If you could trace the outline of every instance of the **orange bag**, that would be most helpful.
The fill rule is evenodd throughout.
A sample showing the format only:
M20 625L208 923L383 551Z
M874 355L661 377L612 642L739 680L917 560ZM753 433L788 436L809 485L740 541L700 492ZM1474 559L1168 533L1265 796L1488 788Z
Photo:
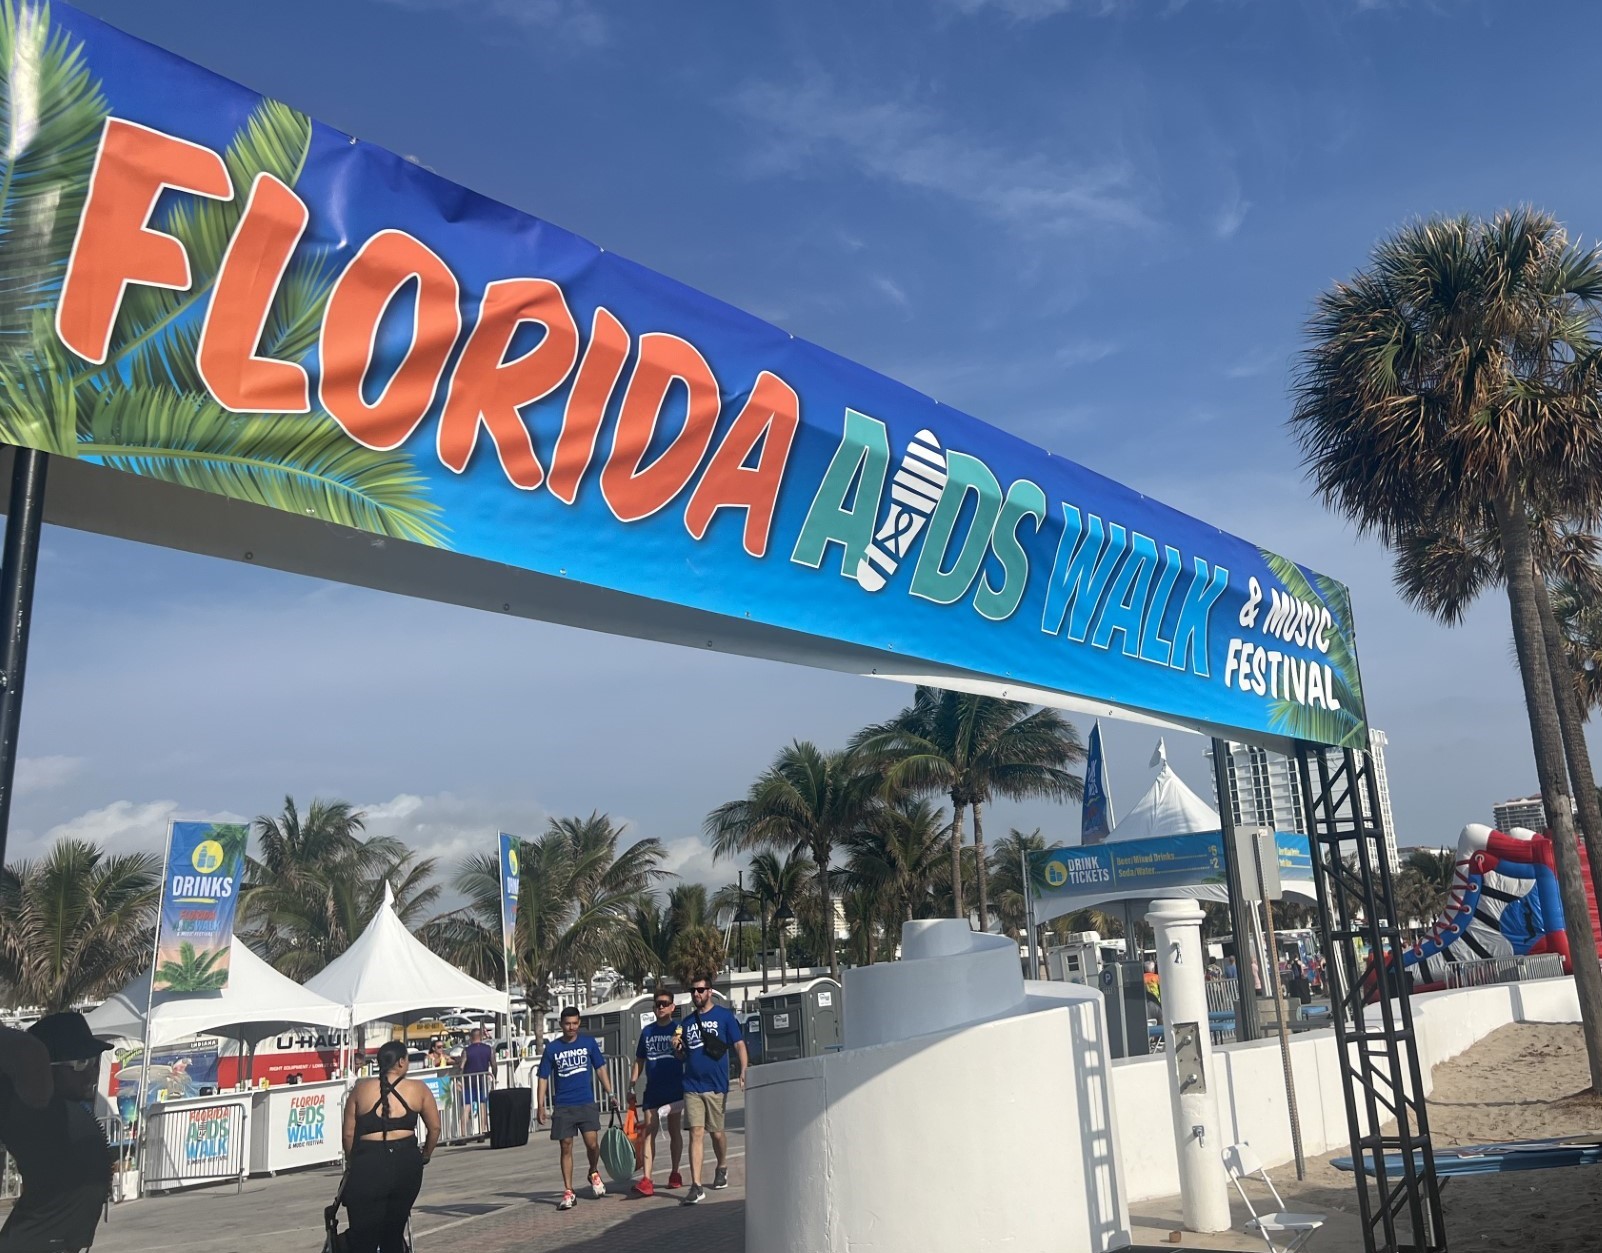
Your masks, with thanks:
M624 1123L624 1133L633 1145L637 1168L643 1168L643 1161L645 1137L645 1119L638 1115L635 1107L631 1104L626 1111Z

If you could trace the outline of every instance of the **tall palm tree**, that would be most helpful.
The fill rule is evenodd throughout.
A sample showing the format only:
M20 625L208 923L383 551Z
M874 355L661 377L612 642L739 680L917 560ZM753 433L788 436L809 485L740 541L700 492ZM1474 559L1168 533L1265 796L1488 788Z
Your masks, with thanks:
M870 820L877 807L878 779L863 770L860 760L848 752L823 752L809 742L797 741L782 749L771 766L754 782L745 797L722 804L708 816L705 826L717 857L760 849L786 850L809 853L814 866L822 936L832 974L838 979L839 968L835 945L834 901L829 874L833 851Z
M1602 811L1584 732L1585 710L1590 705L1589 685L1595 682L1585 671L1586 655L1575 648L1573 633L1581 627L1580 605L1596 603L1602 584L1601 547L1595 534L1564 521L1532 516L1531 526L1537 571L1535 594L1541 618L1543 646L1553 679L1558 722L1591 871L1593 889L1602 899ZM1494 521L1483 514L1443 525L1423 518L1395 538L1396 564L1392 580L1404 600L1450 626L1460 625L1469 607L1484 590L1502 582L1503 560Z
M437 899L441 889L433 883L434 859L420 859L399 840L388 837L364 838L365 816L347 802L314 799L303 815L289 795L280 814L258 816L253 825L259 854L246 860L246 881L240 900L239 930L277 970L301 981L311 977L347 950L379 909L387 883L394 893L394 908L403 922L414 926Z
M444 544L438 510L407 453L372 451L355 442L327 413L236 415L221 408L200 376L196 360L203 315L256 175L271 174L293 188L306 167L312 132L311 119L275 101L262 101L235 135L223 155L237 193L229 200L177 197L157 213L152 226L181 240L190 261L191 283L183 291L135 284L126 292L107 358L91 365L69 354L56 335L53 316L109 105L77 42L48 22L48 8L0 0L0 98L26 91L33 107L8 111L0 126L0 246L0 436L4 441L395 538L433 545ZM263 328L262 354L298 362L312 353L336 273L318 250L308 248L292 263Z
M1588 516L1602 491L1602 352L1596 329L1602 297L1602 251L1577 247L1553 217L1521 208L1484 221L1466 217L1415 222L1376 246L1369 268L1320 296L1298 372L1292 426L1319 496L1358 527L1393 542L1423 521L1438 524L1487 514L1496 532L1541 789L1551 827L1594 1088L1602 1091L1602 973L1589 920L1572 818L1554 681L1544 644L1531 516Z
M998 920L1003 931L1023 943L1027 941L1029 911L1024 862L1028 855L1061 847L1061 841L1046 842L1039 829L1025 834L1014 828L996 844L991 854L990 878L997 890L995 899ZM1045 885L1030 873L1028 895L1036 895ZM1044 948L1041 934L1044 930L1044 923L1036 925L1035 941L1040 951Z
M1066 768L1086 756L1076 729L1059 712L1049 709L1032 709L1027 703L921 686L916 689L913 703L889 722L866 728L853 740L853 748L883 772L886 788L924 794L945 793L952 802L951 873L955 916L967 915L962 903L961 853L965 812L971 807L974 813L979 928L988 929L987 869L982 826L982 806L992 798L1070 800L1082 797L1083 779Z
M62 839L41 860L22 862L0 869L0 988L9 1004L35 1006L45 1013L57 1012L114 991L149 965L154 938L153 928L161 890L161 860L149 854L110 855L86 840Z
M513 947L517 965L514 975L523 985L527 1001L537 1021L551 1006L554 981L567 975L586 980L602 965L638 970L654 961L636 923L636 912L651 903L651 886L667 875L659 868L665 852L659 840L648 838L619 849L624 829L598 811L587 818L554 818L539 839L520 842L517 919ZM437 951L479 978L499 980L501 959L501 904L498 856L488 853L466 858L452 884L468 903L425 924L418 934Z
M771 850L760 851L751 856L751 890L758 903L761 919L777 943L783 984L787 965L787 936L790 924L812 881L814 866L804 851L791 848L782 858ZM763 948L764 990L767 982L767 952Z
M943 810L926 799L903 796L877 810L873 821L848 838L843 847L846 855L844 878L847 888L868 890L878 902L878 918L898 932L900 925L915 918L932 916L935 910L935 890L949 870L945 862L945 838L948 828Z

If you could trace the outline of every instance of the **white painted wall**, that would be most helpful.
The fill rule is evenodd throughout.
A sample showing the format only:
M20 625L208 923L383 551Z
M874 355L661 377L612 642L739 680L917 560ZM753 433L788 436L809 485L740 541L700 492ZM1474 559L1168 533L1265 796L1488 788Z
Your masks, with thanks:
M1414 998L1413 1008L1425 1094L1431 1090L1433 1066L1456 1056L1499 1027L1515 1022L1575 1022L1580 1018L1573 980L1567 978L1422 994ZM1180 1191L1177 1156L1169 1128L1169 1090L1165 1059L1156 1057L1114 1061L1112 1070L1115 1114L1121 1135L1123 1173L1130 1202L1170 1196ZM1232 1142L1247 1139L1269 1167L1291 1161L1293 1155L1277 1037L1252 1043L1223 1045L1213 1051L1214 1079L1219 1085L1220 1116ZM1304 1150L1310 1157L1350 1146L1335 1040L1331 1030L1292 1037L1291 1050Z
M747 1088L746 1243L747 1253L924 1253L931 1248L1114 1250L1130 1242L1101 995L1080 985L1024 983L1014 944L971 932L962 920L911 925L903 937L903 961L846 972L847 1046L841 1053L753 1067ZM989 1020L972 1022L976 1008Z

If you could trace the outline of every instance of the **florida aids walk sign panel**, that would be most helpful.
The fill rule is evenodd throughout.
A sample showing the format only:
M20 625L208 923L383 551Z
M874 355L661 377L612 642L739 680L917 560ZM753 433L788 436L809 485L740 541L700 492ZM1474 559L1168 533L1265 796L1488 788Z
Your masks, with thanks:
M1365 718L1347 589L539 220L484 198L61 5L1 0L9 132L0 228L0 441L54 453L47 520L394 591L626 634L1136 715L1253 738L1364 746Z

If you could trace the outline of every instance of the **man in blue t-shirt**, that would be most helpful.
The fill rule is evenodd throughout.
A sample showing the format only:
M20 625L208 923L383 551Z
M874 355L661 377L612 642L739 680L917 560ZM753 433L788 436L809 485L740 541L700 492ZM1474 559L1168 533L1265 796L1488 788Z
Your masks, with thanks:
M560 1159L565 1191L557 1209L570 1211L577 1203L572 1184L572 1142L575 1135L582 1134L590 1163L588 1178L594 1198L605 1196L605 1186L599 1171L600 1108L595 1100L592 1074L606 1094L609 1107L616 1105L601 1046L593 1037L580 1034L580 1010L571 1006L564 1008L560 1016L561 1036L546 1043L538 1068L537 1115L540 1124L545 1124L547 1094L551 1094L551 1139L561 1142Z
M672 1169L667 1186L671 1190L682 1185L680 1166L683 1151L682 1118L684 1103L683 1066L674 1047L681 1027L674 1019L674 997L670 992L660 991L654 995L655 1021L643 1028L637 1047L630 1087L629 1103L635 1105L634 1090L643 1072L646 1080L641 1115L644 1121L641 1143L641 1162L644 1173L632 1190L643 1196L655 1195L652 1179L655 1140L662 1116L666 1115L672 1154Z
M488 1094L493 1085L493 1049L484 1039L483 1029L474 1029L469 1036L470 1040L463 1052L461 1069L463 1081L463 1105L469 1109L474 1134L487 1134Z
M704 1134L710 1131L717 1163L712 1189L727 1188L725 1109L730 1080L729 1057L731 1050L739 1059L739 1085L744 1089L748 1062L746 1048L738 1020L729 1009L713 1004L710 978L695 978L691 983L692 1013L685 1021L675 1049L684 1063L685 1116L690 1130L690 1162L692 1186L683 1204L695 1204L704 1200L705 1190L701 1184Z

